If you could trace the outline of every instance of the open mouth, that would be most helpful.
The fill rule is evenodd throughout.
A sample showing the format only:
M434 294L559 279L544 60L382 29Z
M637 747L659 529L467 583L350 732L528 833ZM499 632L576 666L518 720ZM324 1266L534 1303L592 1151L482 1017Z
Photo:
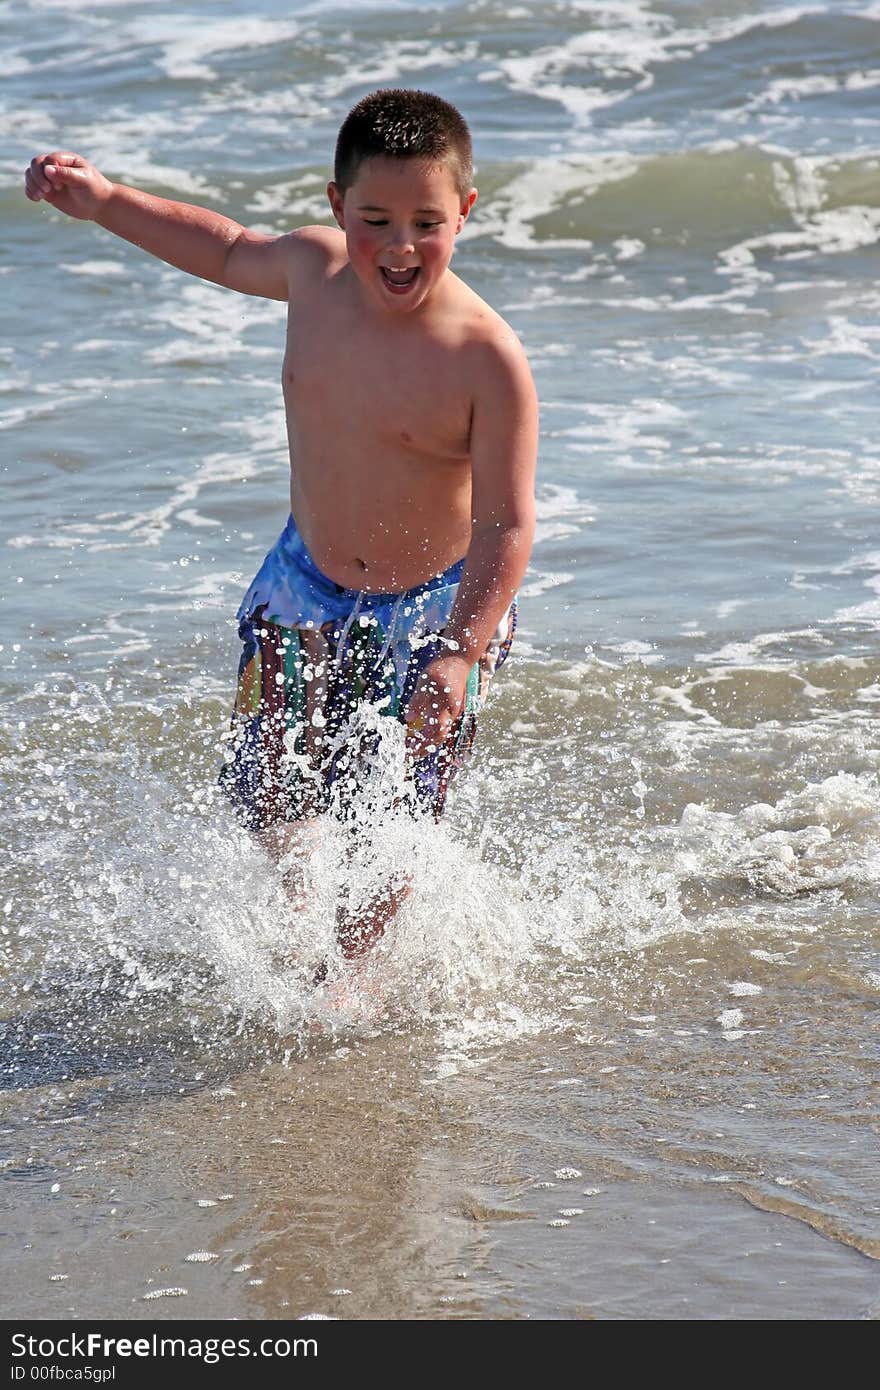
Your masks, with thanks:
M392 293L405 294L410 290L416 281L419 273L419 267L403 268L398 268L381 266L380 269L384 284Z

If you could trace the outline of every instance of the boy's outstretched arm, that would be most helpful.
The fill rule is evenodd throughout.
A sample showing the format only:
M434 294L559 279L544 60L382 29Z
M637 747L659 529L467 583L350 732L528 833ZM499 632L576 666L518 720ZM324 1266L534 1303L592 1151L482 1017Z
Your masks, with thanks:
M249 231L230 218L198 206L175 202L109 180L80 155L70 152L55 152L34 157L25 175L25 193L32 201L45 201L72 218L92 221L151 254L191 274L240 292L287 301L291 243L298 233L276 238Z
M425 668L407 711L410 752L417 758L442 741L463 707L469 671L483 656L526 571L534 534L535 516L534 494L538 431L538 408L534 384L522 347L510 331L502 338L478 346L474 366L475 391L471 431L472 499L472 538L452 614L444 634L450 647Z

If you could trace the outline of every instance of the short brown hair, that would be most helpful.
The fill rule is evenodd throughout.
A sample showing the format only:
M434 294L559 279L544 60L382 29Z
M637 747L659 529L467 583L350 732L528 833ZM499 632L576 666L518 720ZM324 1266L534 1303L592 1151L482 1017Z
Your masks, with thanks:
M351 110L340 128L335 151L334 181L342 194L355 182L361 163L374 157L415 158L448 165L460 197L465 198L473 183L473 163L471 139L467 124L456 108L436 95L413 89L380 89L365 97Z

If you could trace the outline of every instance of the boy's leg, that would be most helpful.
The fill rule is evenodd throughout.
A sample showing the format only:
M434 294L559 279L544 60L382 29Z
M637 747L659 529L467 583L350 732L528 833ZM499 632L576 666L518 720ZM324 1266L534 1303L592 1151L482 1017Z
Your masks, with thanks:
M270 826L256 833L256 838L269 857L278 872L281 883L291 907L298 909L305 907L309 895L308 864L320 844L322 820L318 818L312 818Z
M320 842L323 818L330 805L330 784L354 781L363 751L357 741L330 760L328 744L356 708L348 683L335 672L335 652L324 632L314 629L285 629L268 622L259 613L241 623L242 652L232 724L232 753L219 778L242 823L251 830L279 873L291 907L301 910L308 898L308 861ZM409 884L389 885L354 910L346 893L337 910L337 936L342 954L350 960L364 953L383 933L409 891ZM352 798L337 791L342 813Z
M307 864L321 840L321 817L326 801L322 775L324 713L329 681L330 651L327 639L320 630L275 628L269 636L282 660L284 718L281 733L282 746L277 757L277 776L284 784L283 795L276 795L270 785L268 797L278 818L257 832L257 838L280 873L283 887L293 908L303 907L307 897ZM292 751L299 764L294 768L286 764ZM288 818L293 806L300 813L295 821ZM273 754L266 754L269 764L276 760ZM270 673L278 686L277 672Z
M517 610L515 602L503 617L483 658L474 667L469 678L464 709L443 743L434 753L418 760L407 758L406 776L411 792L407 803L414 814L421 816L428 814L438 823L442 815L450 783L471 752L476 731L478 715L486 698L490 681L509 653L516 627ZM412 880L407 877L389 881L367 903L352 910L345 895L337 911L337 934L342 954L349 960L365 954L382 936L412 891ZM398 720L405 722L406 709L421 671L441 648L440 642L429 638L421 644L410 666L396 713Z
M341 684L341 696L329 724L334 733L335 754L327 773L333 817L341 824L346 868L336 913L337 940L342 956L349 961L364 955L379 940L412 889L408 878L398 875L370 889L374 882L372 866L363 864L365 855L372 857L379 827L385 816L399 808L401 761L398 772L394 771L403 741L395 739L386 754L381 729L396 728L396 721L387 716L393 712L385 708L365 726L358 715L364 704L374 708L383 697L355 667L353 682ZM352 686L359 691L352 699Z
M337 938L342 955L346 960L354 960L366 954L384 934L400 908L412 892L412 883L408 878L396 883L389 883L379 890L366 904L354 909L350 908L347 894L343 892L343 897L337 909L336 922Z
M320 631L286 629L267 622L259 613L241 623L240 634L243 645L231 731L231 753L220 774L220 783L243 825L253 832L280 872L292 905L301 906L306 886L304 867L319 838L319 819L327 800L321 769L323 710L326 699L329 645Z

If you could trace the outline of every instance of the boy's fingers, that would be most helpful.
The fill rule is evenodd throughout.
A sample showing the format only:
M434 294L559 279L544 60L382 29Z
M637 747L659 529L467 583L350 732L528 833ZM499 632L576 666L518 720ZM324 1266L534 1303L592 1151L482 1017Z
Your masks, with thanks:
M38 157L38 161L41 166L48 164L69 167L84 167L86 162L82 157L73 152L56 151Z
M47 191L50 187L49 183L43 174L42 167L39 159L33 159L26 173L26 181L30 180L31 186L38 191Z
M417 713L413 718L407 718L405 738L407 752L411 758L417 759L425 755L427 751L427 745L433 740L433 732L429 727L429 721Z
M28 172L25 179L25 193L31 201L51 200L57 190L46 180L37 180Z
M407 718L406 735L406 745L409 756L416 760L435 752L445 739L451 720L438 713L428 717L418 714L411 718Z
M43 168L44 174L50 179L52 184L80 184L87 181L87 173L81 169L57 164L45 164Z
M89 176L87 162L73 152L59 151L38 156L31 161L29 171L37 189L45 193L62 184L71 184L85 182Z

